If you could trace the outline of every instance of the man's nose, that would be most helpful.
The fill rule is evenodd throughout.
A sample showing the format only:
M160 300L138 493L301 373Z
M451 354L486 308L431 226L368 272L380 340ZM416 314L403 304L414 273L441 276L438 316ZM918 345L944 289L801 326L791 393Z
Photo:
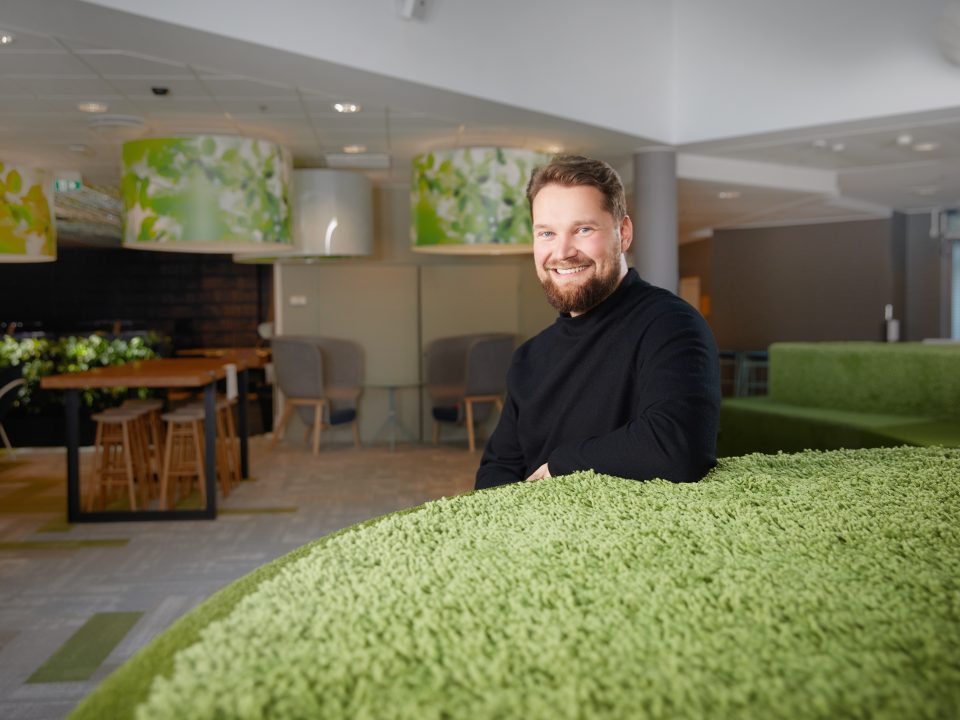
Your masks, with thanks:
M555 255L560 259L565 259L576 255L577 251L575 244L573 235L565 233L558 234L557 242L555 246Z

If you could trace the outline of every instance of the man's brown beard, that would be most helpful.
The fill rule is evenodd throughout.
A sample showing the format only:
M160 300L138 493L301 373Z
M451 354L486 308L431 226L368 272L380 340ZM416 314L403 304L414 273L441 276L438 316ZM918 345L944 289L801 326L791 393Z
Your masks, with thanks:
M604 301L617 288L619 281L618 265L614 265L611 272L604 278L596 274L586 282L571 289L564 291L553 281L552 270L547 270L547 277L540 280L549 303L560 313L584 313Z

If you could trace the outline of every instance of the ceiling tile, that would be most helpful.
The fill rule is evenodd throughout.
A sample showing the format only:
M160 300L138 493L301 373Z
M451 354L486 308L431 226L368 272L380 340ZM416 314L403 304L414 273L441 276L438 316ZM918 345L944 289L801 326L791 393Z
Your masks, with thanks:
M11 52L1 51L2 63L0 67L0 74L7 76L35 76L39 75L74 76L92 76L96 74L72 55L66 52L46 51L15 51Z
M73 97L84 96L90 96L90 99L98 99L94 95L103 96L116 95L116 91L107 82L95 77L67 77L44 76L16 81L22 85L28 87L31 92L39 96L69 96Z
M127 77L109 76L109 83L123 93L129 96L153 96L152 87L166 87L169 92L167 96L154 96L160 101L176 98L210 98L203 84L193 77L178 77L141 75L134 77Z
M282 97L261 97L246 98L222 98L218 100L220 107L225 111L235 115L260 115L294 117L306 117L302 106L298 98Z
M130 95L129 99L141 112L153 115L186 114L198 114L205 113L213 115L219 118L223 118L223 113L215 101L209 98L199 97L179 97L173 96L159 97L151 95Z
M40 50L46 50L59 52L63 52L63 48L54 38L42 35L23 32L19 30L10 31L15 35L15 42L0 49L0 56L5 57L9 53Z
M113 95L95 95L91 94L76 97L64 96L43 96L39 99L45 103L46 108L51 111L65 114L74 120L85 125L88 121L98 114L81 112L76 108L79 101L93 101L106 103L108 107L107 114L137 114L140 110L124 97Z
M144 76L185 77L190 78L194 77L193 73L185 64L151 58L120 51L107 50L109 51L80 51L76 55L96 70L100 74L106 76Z
M226 76L203 76L202 80L205 86L216 96L220 98L253 98L284 97L293 98L297 97L296 91L291 87L285 87L243 78Z

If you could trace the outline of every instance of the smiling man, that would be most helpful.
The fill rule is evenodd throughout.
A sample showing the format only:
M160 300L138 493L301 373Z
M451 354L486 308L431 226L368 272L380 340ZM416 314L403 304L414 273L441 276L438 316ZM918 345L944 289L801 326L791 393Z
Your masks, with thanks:
M476 479L477 489L590 469L610 475L641 480L661 478L676 482L698 481L714 465L720 400L718 355L712 333L700 314L676 295L643 281L634 269L628 270L625 254L632 243L632 221L626 213L624 190L618 174L604 162L568 155L534 171L526 190L533 217L535 266L548 300L560 313L555 323L521 346L514 355L508 375L506 403L499 422L486 447Z

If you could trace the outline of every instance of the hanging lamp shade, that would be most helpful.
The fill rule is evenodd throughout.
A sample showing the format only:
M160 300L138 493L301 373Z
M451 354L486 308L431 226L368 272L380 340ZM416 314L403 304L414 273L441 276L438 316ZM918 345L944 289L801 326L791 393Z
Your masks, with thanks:
M411 190L411 238L414 251L453 254L498 254L531 252L532 248L532 223L525 195L526 186L533 168L550 161L550 155L522 149L479 147L437 151L416 156L413 160Z
M285 148L266 141L240 137L207 135L136 140L124 144L121 187L123 206L123 246L136 249L210 253L285 251L293 246L289 193L291 159Z
M241 263L309 263L331 258L340 258L371 255L373 251L373 214L371 181L360 172L325 169L303 169L293 171L293 211L294 249L281 255L265 253L246 253L235 255L234 260Z
M0 162L0 263L25 263L48 262L56 260L56 236L52 180L49 172L24 166Z

